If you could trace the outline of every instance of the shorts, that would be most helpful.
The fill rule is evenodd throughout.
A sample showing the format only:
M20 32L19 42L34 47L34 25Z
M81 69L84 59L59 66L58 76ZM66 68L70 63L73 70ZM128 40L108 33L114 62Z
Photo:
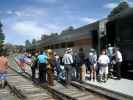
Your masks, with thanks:
M99 72L99 74L103 75L104 74L108 74L108 66L104 67L100 67Z
M3 80L7 80L7 74L5 73L0 73L0 81Z
M97 64L96 63L94 64L90 64L90 69L94 69L92 68L96 69L97 68Z

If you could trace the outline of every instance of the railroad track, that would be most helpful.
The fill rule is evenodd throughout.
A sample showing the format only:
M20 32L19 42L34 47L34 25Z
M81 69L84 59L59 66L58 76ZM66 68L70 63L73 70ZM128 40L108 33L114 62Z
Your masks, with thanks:
M61 94L60 95L65 97L69 100L91 100L89 99L94 100L112 100L110 98L95 92L88 90L83 89L82 87L80 88L76 85L78 84L68 86L66 87L61 84L57 82L55 82L55 86L53 87L49 87L52 93L53 90L55 93Z
M6 88L1 88L0 91L0 100L21 100L18 98L17 97L13 92L13 90L12 92L8 86L4 87Z
M49 93L49 92L54 95L56 99L67 100L90 100L88 99L97 100L110 100L110 98L100 94L96 93L95 92L83 89L83 87L79 88L77 84L76 87L74 83L71 85L67 87L60 83L55 80L55 85L53 86L49 86L45 84L39 85L37 83L36 86L38 85L38 87L35 87L35 86L31 81L29 75L30 74L26 75L26 73L23 74L20 74L23 76L10 75L9 78L11 80L8 80L9 83L15 85L15 89L14 90L19 93L18 96L18 97L29 100L35 100L33 99L40 100L54 100L54 99L48 96L46 96L47 94L45 93ZM45 92L44 94L44 90L46 90ZM37 98L36 96L37 93ZM42 99L37 99L40 98ZM20 81L17 81L18 80Z
M39 87L36 86L32 83L33 82L25 78L19 74L10 69L8 71L8 79L7 81L8 85L12 91L16 94L19 99L20 97L20 100L56 100L56 97L52 96L50 93Z

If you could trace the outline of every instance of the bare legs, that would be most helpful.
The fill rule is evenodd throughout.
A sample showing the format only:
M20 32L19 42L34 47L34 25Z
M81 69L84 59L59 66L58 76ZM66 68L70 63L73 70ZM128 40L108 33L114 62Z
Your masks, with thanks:
M96 64L92 65L91 64L90 71L90 79L92 82L93 78L95 82L96 80Z

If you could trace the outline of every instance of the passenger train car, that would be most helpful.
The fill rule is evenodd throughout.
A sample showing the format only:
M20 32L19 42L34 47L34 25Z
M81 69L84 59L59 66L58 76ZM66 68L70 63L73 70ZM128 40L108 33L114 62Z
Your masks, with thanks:
M100 43L98 39L99 35L98 36L99 32L99 23L100 23L102 22L96 21L98 22L95 22L91 24L86 25L82 27L75 29L64 34L56 35L49 38L45 39L46 40L42 42L44 43L39 43L41 44L40 47L44 46L43 47L43 48L48 49L48 48L53 49L57 52L60 56L63 56L64 52L66 48L72 48L73 50L73 52L79 52L77 51L81 48L83 48L85 53L86 53L87 56L91 47L92 48L93 48L97 50L98 53L100 46L99 48ZM102 28L104 27L100 27L101 32L103 30ZM104 21L105 20L101 21L104 22ZM100 24L102 25L104 24Z

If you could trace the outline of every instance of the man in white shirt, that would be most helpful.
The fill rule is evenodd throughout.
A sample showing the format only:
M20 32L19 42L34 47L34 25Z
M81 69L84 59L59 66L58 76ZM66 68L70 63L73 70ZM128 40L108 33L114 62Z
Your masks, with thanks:
M122 55L118 48L116 48L115 51L115 58L116 62L115 69L115 73L118 80L122 79L121 78L121 65L122 59Z
M67 48L63 57L62 62L64 63L64 67L66 72L65 76L66 78L66 84L69 85L70 85L70 83L72 79L72 68L73 60L72 53L72 49L71 48Z
M100 76L100 81L102 81L106 82L107 80L108 72L108 68L109 58L106 54L105 50L103 50L101 55L99 57L98 62L100 66L99 72ZM104 74L104 78L103 76ZM104 79L104 80L103 81L103 79Z
M108 43L107 54L110 60L110 62L108 66L109 68L109 72L108 76L109 78L113 78L113 64L112 66L113 55L114 47L112 47L110 43L109 45Z

